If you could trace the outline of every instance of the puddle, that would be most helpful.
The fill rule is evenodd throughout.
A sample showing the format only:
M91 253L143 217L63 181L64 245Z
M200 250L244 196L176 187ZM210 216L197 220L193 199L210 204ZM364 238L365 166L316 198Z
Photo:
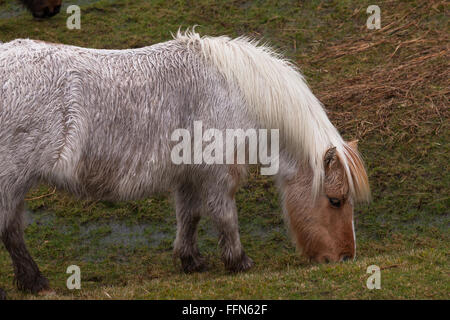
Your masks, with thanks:
M162 241L172 239L175 233L176 232L161 232L153 225L148 224L130 225L126 223L116 222L109 222L105 223L92 223L80 227L80 234L81 238L88 242L91 238L99 237L99 244L103 246L122 246L130 248L135 248L143 246L154 247L158 247ZM100 235L97 234L100 230Z
M91 222L79 225L79 237L84 242L88 242L91 240L98 240L100 245L122 245L127 247L134 248L144 245L151 247L158 247L162 241L173 238L175 231L171 232L164 232L160 231L160 226L155 224L144 223L137 225L133 225L129 223L120 221L103 221L99 222ZM57 219L54 214L43 212L35 212L27 211L25 217L26 226L33 224L55 227L60 233L65 233L72 227L64 223L64 219Z
M54 238L56 238L62 235L73 235L73 245L80 248L80 258L86 261L101 261L108 258L109 255L114 255L115 259L119 261L127 261L128 254L135 249L140 249L144 248L161 250L171 250L176 233L176 229L175 225L171 226L166 223L148 223L132 224L126 221L109 220L105 221L95 221L81 224L78 231L75 231L73 225L68 222L64 223L64 218L60 218L50 212L41 211L37 212L28 211L26 211L25 220L26 226L33 225L47 227L51 227L55 232ZM210 219L207 217L201 221L199 228L199 247L203 250L216 250L217 246L218 233L211 223ZM270 228L266 228L260 225L242 225L240 229L256 241L270 241L271 237L278 233L285 232L283 228L278 226Z

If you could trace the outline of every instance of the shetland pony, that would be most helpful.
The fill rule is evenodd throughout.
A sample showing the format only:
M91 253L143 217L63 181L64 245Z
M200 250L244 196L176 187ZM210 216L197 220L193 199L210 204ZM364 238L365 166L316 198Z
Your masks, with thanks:
M321 104L308 87L299 71L290 63L270 49L245 38L201 37L195 32L178 33L173 40L134 50L97 50L30 40L15 40L0 46L0 233L5 247L11 255L18 288L35 293L49 289L49 283L39 270L25 246L22 220L25 195L30 188L41 182L49 183L83 198L114 200L132 200L148 197L157 192L173 191L176 205L177 230L174 251L186 273L204 270L205 264L197 245L197 225L202 215L209 215L218 230L223 262L228 270L236 272L249 269L254 263L245 253L240 241L237 213L234 195L246 172L247 164L174 164L171 160L172 132L180 127L192 131L194 121L201 120L208 127L223 130L231 128L258 128L279 129L280 137L279 168L276 178L287 223L299 250L313 261L328 262L352 259L355 255L355 236L353 222L353 207L356 202L369 200L369 187L366 172L355 142L346 143L329 120Z
M62 0L19 0L32 14L36 18L49 18L59 13L61 8Z

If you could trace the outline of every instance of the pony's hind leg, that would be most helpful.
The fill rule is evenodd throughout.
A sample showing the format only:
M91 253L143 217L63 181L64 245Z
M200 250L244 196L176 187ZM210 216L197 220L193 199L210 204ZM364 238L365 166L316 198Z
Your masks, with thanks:
M205 271L207 266L205 260L200 253L197 244L197 226L201 216L201 199L200 197L191 184L185 184L178 188L175 194L176 207L177 229L176 239L174 243L174 252L175 256L180 258L183 271L187 273Z
M48 281L41 273L38 267L29 253L25 244L23 233L23 201L13 212L9 212L11 216L1 233L1 238L5 246L11 257L14 269L15 277L15 283L20 290L35 294L49 289L49 285ZM8 212L2 212L6 216Z

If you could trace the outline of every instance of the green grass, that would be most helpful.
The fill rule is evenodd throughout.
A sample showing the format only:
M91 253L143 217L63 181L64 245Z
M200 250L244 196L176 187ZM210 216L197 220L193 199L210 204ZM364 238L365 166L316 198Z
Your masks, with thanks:
M31 38L95 48L131 48L144 46L170 39L170 32L195 25L201 34L238 36L244 34L266 40L299 65L314 91L325 104L333 122L347 139L357 138L367 164L373 195L372 203L355 209L358 258L353 262L325 265L312 265L296 254L283 225L277 192L271 180L252 173L237 195L242 242L248 254L257 264L248 273L228 275L220 261L216 233L207 219L202 221L199 234L201 250L209 260L210 270L203 274L184 275L172 258L172 244L176 225L171 198L163 196L136 202L118 203L80 201L60 192L52 193L52 186L40 186L27 195L30 223L26 230L26 238L31 252L57 294L43 298L82 299L224 299L449 299L449 209L450 205L448 79L447 57L438 54L415 64L414 59L445 50L448 28L445 11L449 6L443 1L380 1L382 30L366 30L366 8L372 2L351 0L339 1L165 1L123 0L79 1L81 9L81 30L67 30L65 9L50 20L36 21L12 0L0 0L0 40L4 42L17 38ZM13 299L42 298L18 292L13 285L13 271L9 257L3 247L0 251L0 283ZM72 292L66 288L66 268L73 264L81 266L82 290ZM381 290L366 289L367 267L374 264L381 267Z

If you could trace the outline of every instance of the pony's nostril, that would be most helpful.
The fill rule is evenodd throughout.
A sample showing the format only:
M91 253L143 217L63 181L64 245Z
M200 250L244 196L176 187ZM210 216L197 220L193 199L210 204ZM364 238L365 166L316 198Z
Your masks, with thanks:
M330 259L327 255L325 258L324 256L324 261L325 263L329 263L330 261Z

